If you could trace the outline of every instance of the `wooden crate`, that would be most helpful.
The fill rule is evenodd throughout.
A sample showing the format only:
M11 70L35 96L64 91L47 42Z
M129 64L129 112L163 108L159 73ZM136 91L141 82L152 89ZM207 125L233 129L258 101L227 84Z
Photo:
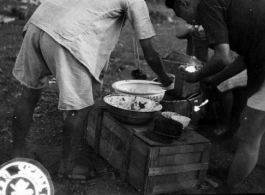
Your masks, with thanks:
M142 194L158 194L170 192L174 192L197 187L203 183L208 167L211 144L208 140L193 131L183 131L181 138L175 140L171 143L160 143L149 139L143 134L146 132L136 132L133 140L129 167L127 176L127 180Z
M146 136L152 128L153 123L143 126L138 126L125 125L118 122L111 118L107 112L101 112L101 117L94 115L96 118L101 120L101 125L95 124L95 120L91 119L95 125L88 124L87 137L88 143L94 147L95 151L99 154L112 166L119 171L122 179L126 180L140 193L145 195L150 194L158 194L183 190L197 187L203 183L208 166L210 148L211 144L207 139L192 131L184 131L181 137L165 143L158 142L151 139Z

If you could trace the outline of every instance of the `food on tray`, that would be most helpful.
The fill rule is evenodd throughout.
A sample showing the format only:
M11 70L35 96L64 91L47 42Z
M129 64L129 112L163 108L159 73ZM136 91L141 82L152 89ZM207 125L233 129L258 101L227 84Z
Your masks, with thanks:
M105 98L105 102L108 103L108 104L122 109L134 111L147 112L157 111L162 109L162 106L158 103L152 100L136 96L128 96L124 95L126 96L107 96L109 97Z

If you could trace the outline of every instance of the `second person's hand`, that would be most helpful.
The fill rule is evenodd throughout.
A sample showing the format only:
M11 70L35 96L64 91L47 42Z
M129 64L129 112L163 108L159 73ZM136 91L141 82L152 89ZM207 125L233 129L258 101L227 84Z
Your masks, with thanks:
M179 65L180 75L181 79L186 81L187 82L191 83L195 83L199 81L199 71L191 72L189 72L185 70L186 66L182 65L180 67Z

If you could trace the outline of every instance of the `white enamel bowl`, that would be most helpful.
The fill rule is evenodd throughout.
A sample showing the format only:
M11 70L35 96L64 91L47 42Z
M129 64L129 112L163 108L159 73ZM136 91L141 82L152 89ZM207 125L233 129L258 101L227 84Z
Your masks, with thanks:
M147 98L153 100L157 102L160 102L163 98L165 94L165 90L166 91L164 87L162 87L161 83L152 81L142 80L121 80L123 81L118 81L112 84L112 88L114 89L115 93L120 94L124 94L138 96Z
M189 124L191 120L189 117L178 115L175 115L171 116L171 119L179 122L182 123L184 129L185 128L189 125Z
M180 115L178 113L170 111L165 111L161 113L163 117L171 119L171 115L172 116Z

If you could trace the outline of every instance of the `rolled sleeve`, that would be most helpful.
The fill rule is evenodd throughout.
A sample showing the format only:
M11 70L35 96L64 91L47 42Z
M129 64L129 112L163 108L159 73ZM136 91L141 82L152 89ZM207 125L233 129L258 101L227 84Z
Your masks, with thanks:
M149 12L148 8L144 0L137 0L128 6L127 13L126 12L128 19L132 25L136 34L136 37L139 39L146 39L155 36L155 31L152 24L150 19Z

